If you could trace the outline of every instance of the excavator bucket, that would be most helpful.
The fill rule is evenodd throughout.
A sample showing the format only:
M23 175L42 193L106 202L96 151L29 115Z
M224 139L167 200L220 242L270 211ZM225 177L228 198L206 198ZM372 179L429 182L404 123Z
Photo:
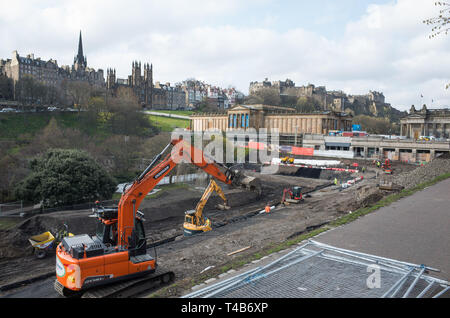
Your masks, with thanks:
M258 178L250 176L246 176L242 175L241 176L239 179L238 186L245 189L256 192L259 194L261 194L262 190L260 181Z
M222 211L231 209L231 207L225 204L218 204L217 207L219 210L223 210Z

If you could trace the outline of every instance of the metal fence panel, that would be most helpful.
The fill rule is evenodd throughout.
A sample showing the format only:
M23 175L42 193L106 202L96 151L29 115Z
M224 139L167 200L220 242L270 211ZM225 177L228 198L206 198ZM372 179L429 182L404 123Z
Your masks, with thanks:
M368 298L391 297L426 297L441 296L450 283L423 274L428 270L436 270L422 265L416 265L357 252L337 248L310 240L310 241L279 259L267 265L248 272L248 274L235 277L187 295L183 298L199 297L204 298ZM374 283L372 274L378 275L378 284Z

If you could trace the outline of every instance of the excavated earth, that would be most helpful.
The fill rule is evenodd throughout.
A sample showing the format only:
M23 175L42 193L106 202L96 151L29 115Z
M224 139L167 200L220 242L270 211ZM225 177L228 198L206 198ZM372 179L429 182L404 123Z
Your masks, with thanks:
M140 207L146 218L145 225L149 243L164 243L148 250L156 257L159 265L174 272L178 281L195 278L206 269L213 271L241 256L253 254L272 244L277 244L315 227L325 224L341 216L378 201L391 192L378 190L379 177L392 179L414 175L417 166L399 163L393 163L394 176L382 176L380 170L371 167L369 162L352 160L349 164L356 162L367 166L363 181L343 190L331 184L330 180L346 181L360 175L343 172L322 171L310 178L301 177L305 174L294 167L283 167L274 175L260 174L257 169L246 170L246 174L260 177L263 190L262 196L240 189L223 188L232 208L226 212L214 208L222 200L217 196L212 196L203 212L212 220L213 231L186 238L182 234L182 226L185 210L194 209L205 188L206 184L165 191L153 198L144 200ZM36 260L28 247L27 237L56 228L66 223L74 234L93 234L95 230L95 218L89 218L90 210L60 212L35 216L7 231L0 231L3 238L0 248L0 286L54 270L54 255L42 260ZM303 203L290 205L286 207L279 206L269 214L259 213L267 203L274 204L279 203L284 188L300 185L307 194ZM179 296L185 291L179 288L170 291L168 296ZM244 251L231 256L227 254L246 247L251 247ZM447 165L450 159L443 159Z

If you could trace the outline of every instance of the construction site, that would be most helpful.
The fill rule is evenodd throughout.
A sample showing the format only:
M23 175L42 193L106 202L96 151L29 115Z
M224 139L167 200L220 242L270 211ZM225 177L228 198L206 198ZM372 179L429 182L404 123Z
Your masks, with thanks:
M138 206L136 217L142 224L145 231L145 238L134 237L144 249L129 256L133 264L157 262L158 282L140 284L139 278L131 287L125 282L117 288L104 287L92 288L77 294L61 292L62 288L69 292L67 285L57 288L60 275L57 268L58 278L55 284L55 252L36 258L36 251L30 243L30 237L48 231L55 233L65 228L75 236L62 239L62 247L57 248L57 264L61 253L79 259L95 259L108 255L109 243L101 244L104 251L89 256L86 242L84 252L76 252L76 245L70 246L70 240L86 235L99 237L98 224L99 219L106 225L111 218L117 218L117 201L111 209L100 201L88 209L53 212L26 216L16 225L0 232L3 238L0 244L0 297L26 297L39 298L76 296L89 297L183 297L211 282L262 258L270 257L273 251L284 250L291 246L285 244L293 240L303 241L308 235L338 227L341 219L363 208L372 206L384 198L404 190L411 189L418 185L450 172L450 158L445 154L424 165L388 161L380 163L371 160L315 158L287 157L263 164L241 164L232 168L247 178L258 181L258 189L238 187L232 182L217 182L219 186L213 194L210 180L229 181L229 176L221 180L220 175L197 165L197 177L191 181L165 187L152 184L152 191ZM279 297L339 297L336 293L279 294ZM162 178L162 170L156 171L167 158L155 167L151 166L138 178L144 182L149 175ZM448 291L447 278L445 274L434 281L435 294ZM302 260L306 255L317 256L317 246L313 244L313 250L295 250ZM422 273L410 276L411 291L418 281ZM263 173L267 165L278 167L276 174ZM138 186L136 182L122 194L122 200ZM361 293L354 291L340 296L363 297ZM398 264L390 266L396 269L396 273L405 280ZM352 276L351 268L342 267L340 272ZM212 292L208 289L206 293L192 294L197 298ZM128 235L128 245L133 239L134 231ZM200 219L194 221L200 209ZM382 295L367 294L368 298ZM392 276L393 285L399 286ZM419 291L414 296L426 294ZM254 277L251 273L243 278ZM157 267L151 263L148 268ZM223 298L233 294L223 294ZM64 275L68 268L65 264ZM230 286L240 285L234 282ZM186 234L188 228L193 230Z

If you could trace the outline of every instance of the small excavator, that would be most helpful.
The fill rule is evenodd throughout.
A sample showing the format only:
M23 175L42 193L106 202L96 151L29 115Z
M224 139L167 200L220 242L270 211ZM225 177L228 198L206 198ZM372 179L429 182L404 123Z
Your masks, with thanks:
M286 156L287 157L283 157L281 160L281 163L286 164L293 164L295 159L292 157Z
M86 234L64 237L56 249L56 279L54 285L55 290L64 297L90 297L94 298L115 297L125 297L135 295L136 290L148 290L148 286L163 285L173 281L175 277L174 273L158 268L156 260L147 252L147 240L144 229L144 214L138 210L141 202L152 189L180 162L188 162L201 169L216 179L230 186L244 188L257 192L261 196L261 187L259 179L246 176L236 170L232 170L205 156L202 150L196 148L184 139L172 139L162 152L155 157L147 168L124 191L117 207L104 207L97 203L93 210L93 214L98 220L96 235L92 236ZM164 154L169 148L173 149L162 159Z
M281 202L281 204L285 205L289 205L291 203L298 204L298 203L303 201L304 199L303 200L302 188L297 186L292 188L287 188L283 190L283 194ZM289 195L289 198L286 197Z
M189 210L185 212L185 221L183 225L184 232L184 236L192 236L203 232L212 231L211 221L203 215L203 210L212 193L217 192L224 202L224 204L218 204L217 207L221 210L228 210L231 208L228 204L227 200L223 191L219 185L212 179L211 180L208 186L205 190L200 200L197 205L195 210Z
M381 167L385 174L392 174L393 172L391 163L389 159L386 159L384 163L383 163Z

